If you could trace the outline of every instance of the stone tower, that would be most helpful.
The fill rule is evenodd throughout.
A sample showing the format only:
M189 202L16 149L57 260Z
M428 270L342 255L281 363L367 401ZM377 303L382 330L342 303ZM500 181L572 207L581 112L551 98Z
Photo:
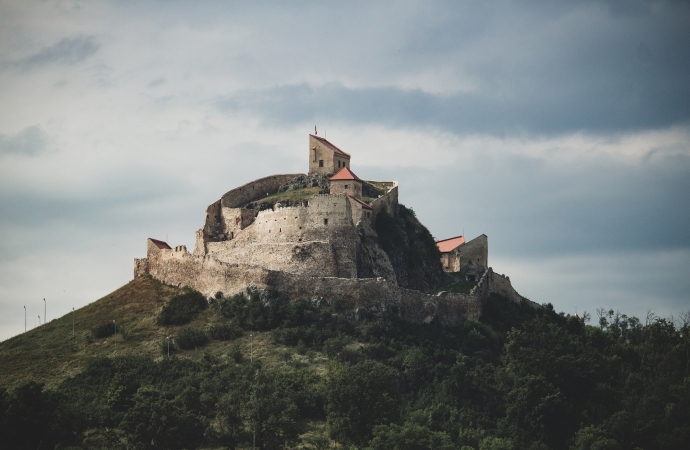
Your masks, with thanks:
M345 167L350 168L350 155L344 152L324 138L309 134L309 174L317 173L328 174L332 174L340 170Z

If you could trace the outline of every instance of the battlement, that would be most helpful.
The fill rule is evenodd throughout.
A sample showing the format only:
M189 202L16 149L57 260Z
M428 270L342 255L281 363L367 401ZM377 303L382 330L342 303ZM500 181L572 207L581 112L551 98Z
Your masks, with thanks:
M292 297L324 295L350 300L354 307L399 307L409 320L421 323L436 322L456 324L468 317L479 317L482 303L494 289L510 293L510 282L499 278L495 289L491 281L493 273L487 266L488 252L484 235L457 251L458 267L463 257L481 264L481 277L469 295L442 293L435 296L400 287L388 253L381 248L373 225L377 215L383 211L394 217L398 215L398 181L362 181L350 169L350 156L323 138L310 135L310 175L285 174L263 177L231 190L207 207L203 227L196 232L196 244L193 254L183 244L172 248L165 242L154 239L147 240L147 258L135 259L135 276L148 274L166 283L191 286L208 295L220 291L228 295L244 290L248 285L271 286ZM310 195L318 185L318 190L329 188L330 192ZM295 203L283 206L280 201Z

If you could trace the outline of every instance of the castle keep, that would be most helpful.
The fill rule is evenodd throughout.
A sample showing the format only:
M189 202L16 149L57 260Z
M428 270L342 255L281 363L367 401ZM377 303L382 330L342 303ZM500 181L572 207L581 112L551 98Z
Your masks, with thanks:
M318 296L343 299L354 307L397 307L407 319L416 322L440 321L451 325L468 317L479 317L483 300L489 294L492 273L488 266L488 246L485 234L469 243L454 241L450 245L438 242L442 260L433 263L450 272L464 271L478 283L469 295L446 293L434 295L401 287L399 266L380 245L375 225L379 214L394 218L398 213L398 182L362 180L350 169L351 156L323 138L309 134L309 174L287 174L264 177L231 190L207 207L203 227L196 232L195 248L190 253L185 246L170 247L167 243L154 239L147 239L147 258L135 259L134 277L147 274L169 284L194 287L209 297L219 291L229 295L242 291L250 285L266 288L272 287L293 298Z

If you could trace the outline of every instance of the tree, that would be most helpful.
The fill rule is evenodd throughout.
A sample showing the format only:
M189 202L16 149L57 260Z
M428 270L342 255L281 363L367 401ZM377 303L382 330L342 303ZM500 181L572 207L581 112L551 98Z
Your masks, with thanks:
M391 423L397 419L398 413L399 395L390 369L379 363L372 361L365 361L352 365L341 365L332 367L327 382L327 419L333 436L344 442L350 442L360 446L366 444L371 438L374 425Z
M142 386L136 394L134 407L125 414L120 426L128 435L128 440L139 449L146 450L196 448L202 441L205 428L205 424L203 418L187 410L182 404L165 398L156 390Z
M443 432L432 431L428 428L414 423L407 423L403 425L389 424L391 425L377 425L372 432L374 436L366 450L451 450L455 449L453 442L447 434Z

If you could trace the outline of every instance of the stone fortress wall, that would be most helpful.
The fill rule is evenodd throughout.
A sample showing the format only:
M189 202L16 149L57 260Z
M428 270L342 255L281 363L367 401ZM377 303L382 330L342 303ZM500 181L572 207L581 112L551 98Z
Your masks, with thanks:
M152 239L147 240L147 258L135 259L134 276L149 275L166 283L178 286L190 286L210 297L219 291L228 296L243 291L250 285L266 288L271 287L292 298L318 296L343 299L354 308L396 308L405 319L418 323L438 322L448 325L456 325L466 318L479 318L481 306L491 292L499 292L516 301L523 299L513 289L508 278L493 273L488 266L488 244L485 234L463 245L457 255L458 265L471 259L480 265L477 271L479 282L469 295L443 292L435 295L402 288L397 285L395 273L387 253L378 247L374 227L376 216L383 211L396 217L398 208L398 182L368 182L385 186L388 190L368 205L351 196L336 193L315 195L297 205L284 207L279 204L270 209L260 211L244 207L275 192L302 174L282 174L262 178L229 191L207 208L204 225L196 234L196 245L193 253L189 253L185 246L169 247L166 243ZM358 278L358 262L363 254L374 255L376 262L369 274L379 278ZM349 167L349 154L346 159L340 154L329 164ZM329 142L312 136L309 143L318 142L317 149L326 152Z
M264 289L273 288L290 299L319 297L329 299L339 299L352 309L363 308L377 310L389 310L395 308L404 319L414 323L438 323L449 326L455 326L467 319L478 319L481 314L482 305L491 293L499 293L518 303L524 300L512 287L507 277L495 273L489 267L469 294L443 292L431 294L399 287L394 281L374 278L313 277L273 270L251 265L226 263L211 257L197 257L181 249L165 249L154 252L148 258L135 260L135 277L148 274L165 283L177 286L189 286L210 297L221 291L226 297L241 292L251 285Z
M477 319L481 312L481 305L486 299L477 294L467 295L444 292L432 294L401 288L393 281L371 278L311 277L249 265L225 263L211 257L198 257L186 252L178 252L174 250L163 250L147 258L147 268L145 272L135 273L135 277L148 274L164 283L177 286L189 286L209 297L220 291L227 296L242 292L249 286L253 285L263 289L273 288L290 299L317 297L342 300L348 308L357 309L388 310L394 308L404 319L414 323L439 323L450 326L458 325L468 318ZM138 262L144 260L135 260L135 267L139 266Z
M371 209L364 210L362 204L344 194L318 194L296 206L282 207L277 205L272 209L260 211L244 208L247 203L263 198L299 175L289 174L265 177L230 191L207 208L204 226L197 232L194 256L212 256L222 262L251 265L308 276L357 277L358 224L365 233L375 235L372 225L378 211L385 210L392 215L396 214L398 199L398 182L376 182L387 187L389 191L372 202Z
M275 193L279 187L294 178L303 174L282 174L265 177L255 180L244 185L229 191L221 197L220 201L222 207L233 208L237 208L243 206L248 203L259 199L263 197L268 193Z
M502 295L517 303L521 303L524 299L513 287L510 281L510 277L502 274L495 273L492 271L491 273L489 287L490 285L490 293L497 293Z
M331 276L353 278L357 276L356 256L358 236L355 226L352 222L352 213L349 198L344 195L316 195L300 206L280 207L259 212L253 223L232 239L227 241L207 243L207 254L222 262L244 264L263 267L270 270L279 270L298 274Z

